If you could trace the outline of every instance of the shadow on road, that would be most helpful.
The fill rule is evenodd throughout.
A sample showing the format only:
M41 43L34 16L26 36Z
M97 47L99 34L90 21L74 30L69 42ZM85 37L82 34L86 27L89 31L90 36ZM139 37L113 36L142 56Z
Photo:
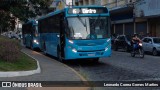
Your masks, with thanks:
M102 61L95 62L91 59L75 59L71 60L67 60L64 62L63 63L69 66L81 66L85 67L85 66L89 67L100 66L106 66L106 63L100 62ZM46 56L58 61L58 58L50 55L48 54L46 54ZM43 54L43 52L40 53ZM59 60L59 62L60 62L60 61Z
M102 66L106 66L106 63L100 62L102 61L94 62L92 60L88 60L84 59L82 60L83 59L78 59L76 60L70 60L65 63L66 64L70 66L75 66L88 67L93 67L97 66L95 67Z

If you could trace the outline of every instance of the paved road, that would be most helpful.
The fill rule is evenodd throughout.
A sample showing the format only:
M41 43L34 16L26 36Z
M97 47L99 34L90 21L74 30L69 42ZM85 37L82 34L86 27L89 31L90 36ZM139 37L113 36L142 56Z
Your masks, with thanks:
M85 75L85 78L86 76L88 80L97 81L107 81L124 80L160 80L160 56L157 56L145 55L145 58L143 59L136 57L134 58L130 56L130 53L121 52L117 52L113 51L112 54L112 56L108 58L102 58L99 63L94 63L87 61L86 62L82 61L83 62L79 61L80 62L73 61L66 64L70 66L72 66L71 67Z
M90 81L126 81L124 80L133 81L138 81L155 80L160 80L160 56L155 56L147 55L146 54L144 59L137 57L134 58L130 56L130 53L122 52L117 52L113 51L112 54L112 56L108 58L102 58L99 63L92 63L88 61L82 61L77 62L76 60L66 64L78 71L85 77ZM110 88L107 90L115 90L118 88ZM149 88L148 90L154 90L153 88ZM124 88L121 90L128 90L129 88L124 89ZM140 90L143 88L136 88ZM160 89L155 88L158 90L160 90ZM133 90L136 89L135 87ZM143 89L145 90L147 88ZM96 88L95 90L97 90ZM100 90L99 88L98 90Z

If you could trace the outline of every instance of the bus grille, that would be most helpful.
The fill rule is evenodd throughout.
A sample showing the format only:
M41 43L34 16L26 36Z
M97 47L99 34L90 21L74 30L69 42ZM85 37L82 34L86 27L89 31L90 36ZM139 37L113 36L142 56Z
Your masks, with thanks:
M96 56L103 55L103 52L96 52L94 53L81 53L78 55L83 56L92 56L90 55Z
M78 52L93 52L100 51L104 51L106 49L101 49L103 50L91 50L93 51L89 50L91 51L86 51L78 50Z

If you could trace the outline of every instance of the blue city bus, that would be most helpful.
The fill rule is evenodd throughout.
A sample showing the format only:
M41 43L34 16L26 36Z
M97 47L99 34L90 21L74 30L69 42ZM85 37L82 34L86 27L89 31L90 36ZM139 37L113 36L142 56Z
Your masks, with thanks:
M61 61L70 60L75 59L73 60L80 59L91 59L94 61L98 61L100 57L107 57L111 56L111 49L110 28L110 15L108 10L106 7L98 6L74 6L71 8L64 8L64 9L49 13L49 14L38 19L39 25L38 23L38 27L40 35L40 41L41 49L45 54L49 54L56 57Z
M39 49L40 48L39 45L39 38L38 25L38 21L34 20L31 20L26 23L22 25L22 29L23 43L26 47L28 47L32 49Z

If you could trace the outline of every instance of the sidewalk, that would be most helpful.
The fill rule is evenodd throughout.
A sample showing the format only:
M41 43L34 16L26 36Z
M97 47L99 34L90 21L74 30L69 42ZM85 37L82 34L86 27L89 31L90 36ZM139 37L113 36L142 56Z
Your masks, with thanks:
M2 78L1 76L0 81L85 81L85 79L75 71L66 65L55 60L51 58L37 52L24 48L23 47L22 51L31 56L33 57L31 58L34 58L39 61L40 66L41 70L41 73L36 74L28 76L14 77ZM26 88L29 90L62 90L66 88L62 87L64 88L56 87L58 88L54 87L49 87L51 88ZM66 90L88 90L90 89L86 87L74 88L73 86L73 89L71 88L66 89Z

